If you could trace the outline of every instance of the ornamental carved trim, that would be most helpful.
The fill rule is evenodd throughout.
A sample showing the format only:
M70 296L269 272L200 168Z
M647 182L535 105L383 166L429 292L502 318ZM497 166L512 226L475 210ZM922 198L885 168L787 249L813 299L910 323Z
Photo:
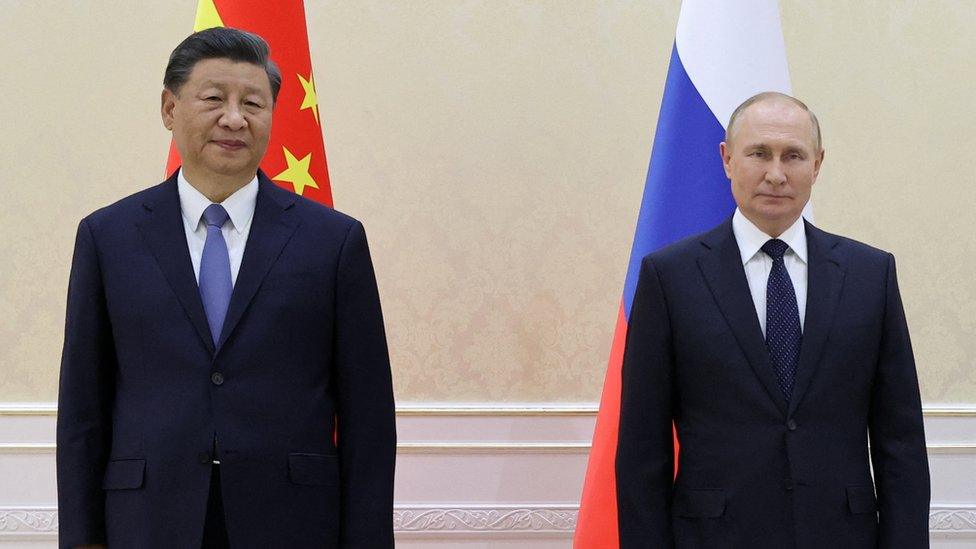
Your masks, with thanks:
M929 521L929 528L931 532L956 533L976 533L976 507L958 508L939 507L930 510Z
M0 508L0 534L35 533L56 533L58 529L58 514L56 508L24 508L20 509L10 508Z
M400 507L394 510L394 528L396 532L421 532L468 533L491 532L528 532L571 533L575 530L578 513L576 508L505 507L489 508L474 508L473 507L435 508L424 507L410 508Z
M459 506L455 507L398 506L393 513L394 530L398 533L478 533L501 532L528 533L556 533L571 534L575 529L579 510L571 506L561 507L504 506L486 507ZM50 537L58 532L58 513L55 507L36 507L24 508L0 507L0 538L23 535ZM931 533L956 534L976 534L976 506L966 505L957 507L943 506L932 507L929 514L929 528Z

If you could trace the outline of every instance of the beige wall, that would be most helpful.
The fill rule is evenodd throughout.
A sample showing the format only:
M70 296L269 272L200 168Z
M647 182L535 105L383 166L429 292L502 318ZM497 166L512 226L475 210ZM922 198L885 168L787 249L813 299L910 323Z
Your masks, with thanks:
M404 401L594 401L598 399L677 18L678 2L308 2L309 33L336 205L367 224L388 325L398 399ZM893 251L899 259L899 272L927 404L976 403L976 240L976 176L971 159L976 118L970 99L976 68L976 2L841 1L782 2L781 8L794 91L821 114L828 153L814 197L818 225ZM0 19L0 120L2 124L0 233L0 401L55 400L68 266L76 222L89 211L156 182L161 175L168 139L157 116L160 83L167 53L192 27L195 3L3 0Z

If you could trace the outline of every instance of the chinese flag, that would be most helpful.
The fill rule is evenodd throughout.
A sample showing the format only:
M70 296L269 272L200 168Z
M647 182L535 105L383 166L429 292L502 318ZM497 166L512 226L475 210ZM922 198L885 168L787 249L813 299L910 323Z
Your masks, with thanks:
M312 72L303 0L199 0L193 32L220 26L233 27L260 35L270 46L271 56L281 71L282 82L274 112L272 129L268 149L260 167L279 186L326 205L333 205L315 86ZM171 144L166 173L171 175L181 163L176 147Z

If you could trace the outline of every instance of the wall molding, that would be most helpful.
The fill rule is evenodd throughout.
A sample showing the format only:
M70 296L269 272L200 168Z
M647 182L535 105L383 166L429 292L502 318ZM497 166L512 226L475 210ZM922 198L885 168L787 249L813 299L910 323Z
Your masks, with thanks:
M528 504L487 506L465 505L397 505L393 512L394 531L399 535L462 535L496 533L511 533L541 535L572 535L577 524L578 507L574 505ZM56 507L0 507L0 540L16 537L29 537L33 539L55 539L58 531L58 513ZM929 515L930 533L944 535L965 535L976 534L976 505L932 504Z
M9 538L29 537L33 539L56 539L58 528L58 515L56 507L0 507L0 539Z
M579 497L597 411L595 403L529 403L507 404L475 403L401 403L397 408L399 438L397 495L393 516L396 534L406 544L424 545L427 538L452 547L501 539L527 546L551 546L568 543L577 522ZM0 403L0 548L8 541L46 544L57 538L56 482L54 469L56 405L52 403ZM976 406L944 405L924 408L929 455L934 465L932 506L928 517L932 539L961 540L962 545L976 539L976 483L971 474L976 457Z
M42 443L0 443L0 454L43 454L54 453L56 450L56 444L52 442L46 442Z
M460 505L456 506L397 506L394 511L394 531L398 534L480 534L498 532L505 533L562 534L570 537L575 530L579 507L572 505L500 505L484 506Z
M408 417L419 416L423 417L436 416L470 416L493 417L544 416L596 416L599 407L593 403L569 404L534 403L518 404L496 404L492 403L472 404L440 404L434 405L422 403L407 403L398 405L396 409L397 416Z
M587 454L591 447L591 443L577 442L547 443L530 442L402 442L397 444L397 454L453 454L457 453L474 454L554 454Z
M931 443L926 445L927 454L976 454L976 443Z
M976 406L943 407L939 406L927 407L923 406L923 417L976 417Z
M0 416L57 416L57 403L38 403L16 402L5 402L0 404Z
M930 532L937 533L976 534L976 505L959 506L937 505L933 505L930 510L929 519L929 524Z
M594 403L569 403L565 404L543 403L447 403L440 404L419 403L403 403L396 406L396 413L398 417L460 416L506 417L519 416L596 416L599 406ZM57 416L57 404L49 402L32 403L28 402L0 402L0 416ZM923 416L928 417L976 417L976 405L933 405L923 407Z

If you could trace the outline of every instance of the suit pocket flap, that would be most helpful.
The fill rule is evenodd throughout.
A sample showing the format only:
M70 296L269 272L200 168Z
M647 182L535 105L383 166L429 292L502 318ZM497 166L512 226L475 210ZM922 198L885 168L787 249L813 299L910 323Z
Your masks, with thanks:
M853 514L874 513L877 511L877 505L873 487L869 486L854 486L847 488L847 497L850 510Z
M723 516L726 505L725 491L717 489L687 489L676 491L674 498L672 512L674 516L698 518L710 518Z
M145 459L126 459L124 460L112 460L108 462L103 479L102 488L107 490L122 489L132 489L139 488L143 485L145 468Z
M334 456L318 454L293 453L288 455L289 463L289 478L295 484L315 486L339 486L339 475L338 458Z

